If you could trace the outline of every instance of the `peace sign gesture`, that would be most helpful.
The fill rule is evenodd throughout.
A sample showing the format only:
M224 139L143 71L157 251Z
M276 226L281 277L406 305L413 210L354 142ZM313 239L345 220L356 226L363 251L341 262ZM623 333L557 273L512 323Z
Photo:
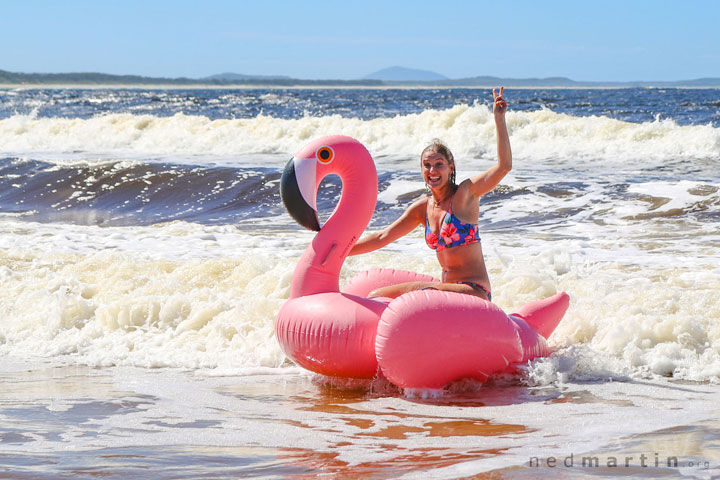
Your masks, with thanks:
M496 118L500 118L504 117L505 113L507 112L508 106L507 102L504 100L503 95L504 87L500 87L499 95L495 89L492 90L494 100L493 111Z

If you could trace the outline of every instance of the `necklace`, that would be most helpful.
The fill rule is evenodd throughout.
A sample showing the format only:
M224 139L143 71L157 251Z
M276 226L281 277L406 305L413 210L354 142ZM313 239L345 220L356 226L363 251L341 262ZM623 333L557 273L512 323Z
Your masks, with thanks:
M436 195L432 195L433 205L433 207L440 207L443 202L450 198L454 195L454 192L451 193L445 197L438 200L435 196Z
M429 195L432 197L433 205L433 209L436 207L440 207L443 202L448 199L453 197L457 190L457 186L454 186L454 188L451 188L450 191L445 197L438 200L433 192Z

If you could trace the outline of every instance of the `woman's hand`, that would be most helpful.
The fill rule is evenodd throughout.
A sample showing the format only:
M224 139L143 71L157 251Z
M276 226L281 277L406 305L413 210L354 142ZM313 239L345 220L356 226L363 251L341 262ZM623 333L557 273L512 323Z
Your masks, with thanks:
M503 99L503 93L504 87L500 87L500 91L498 95L496 89L493 89L493 99L494 97L493 112L496 119L500 119L504 118L506 111L507 113L508 106L507 102Z

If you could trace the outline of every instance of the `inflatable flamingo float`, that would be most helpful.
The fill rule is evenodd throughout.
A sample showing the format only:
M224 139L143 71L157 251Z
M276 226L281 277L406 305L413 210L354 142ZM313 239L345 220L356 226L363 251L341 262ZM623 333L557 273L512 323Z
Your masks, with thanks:
M401 388L439 389L453 380L469 377L485 381L490 375L510 370L516 365L550 353L545 339L552 333L568 307L568 296L563 292L552 297L525 305L516 313L509 316L494 304L476 296L433 290L412 291L395 299L367 298L368 293L379 287L407 281L438 281L430 276L394 269L378 269L362 272L351 279L341 293L339 286L340 270L349 251L368 225L376 205L378 182L374 162L364 146L349 136L329 136L308 143L287 164L281 178L281 196L288 211L301 225L318 232L300 259L294 272L289 299L278 312L275 325L276 336L285 354L300 366L323 375L360 378L373 378L381 373ZM328 174L336 174L342 179L342 194L336 208L321 228L317 214L316 197L319 184Z

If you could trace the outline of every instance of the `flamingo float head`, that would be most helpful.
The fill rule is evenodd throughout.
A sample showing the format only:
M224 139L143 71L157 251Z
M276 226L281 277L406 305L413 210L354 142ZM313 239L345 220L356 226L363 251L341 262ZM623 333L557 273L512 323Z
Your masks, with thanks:
M277 339L288 357L305 368L322 374L367 378L374 376L378 370L374 347L377 325L386 304L362 297L339 293L339 276L344 259L371 219L377 199L377 175L373 160L363 145L350 137L332 136L311 141L298 151L286 166L281 179L280 193L283 201L290 214L302 225L318 232L299 260L293 275L289 298L277 314L275 328ZM318 219L316 199L318 188L323 178L331 174L337 174L343 183L341 197L334 211L321 227Z
M376 169L371 155L361 143L350 137L340 135L319 138L303 146L287 164L281 177L280 188L281 198L291 216L301 225L318 233L303 255L296 268L291 289L291 298L316 293L339 291L339 276L341 267L349 251L367 226L375 209L378 183ZM342 182L342 194L337 206L325 223L321 227L317 212L317 191L323 179L330 174L337 174Z

